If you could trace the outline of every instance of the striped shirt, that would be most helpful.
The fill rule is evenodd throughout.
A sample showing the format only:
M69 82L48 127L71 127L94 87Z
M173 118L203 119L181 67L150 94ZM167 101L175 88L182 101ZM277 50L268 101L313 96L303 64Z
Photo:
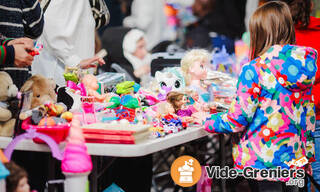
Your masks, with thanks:
M7 44L11 39L5 37L0 34L0 66L6 65L14 63L14 47L12 46L7 46Z
M38 0L0 0L0 31L4 36L12 38L29 37L34 39L40 36L43 30L44 22L42 11Z

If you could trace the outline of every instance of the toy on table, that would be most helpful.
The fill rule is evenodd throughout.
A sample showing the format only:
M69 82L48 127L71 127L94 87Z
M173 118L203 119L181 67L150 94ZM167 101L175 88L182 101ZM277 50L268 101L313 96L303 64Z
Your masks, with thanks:
M65 71L63 75L65 79L65 81L71 81L75 83L78 83L79 81L80 69L77 67L67 67L66 66Z
M0 87L0 136L12 136L14 131L15 120L12 115L14 115L10 109L8 101L9 99L17 96L18 92L18 88L14 85L12 80L8 73L4 72L0 72L0 82L1 80Z
M88 96L93 96L97 102L104 102L106 99L108 95L103 93L104 94L100 94L97 92L99 88L99 86L97 78L94 75L88 74L84 76L81 81L85 87L87 92Z
M133 81L125 81L116 85L116 93L119 94L130 94L134 92L134 88L135 82Z
M29 91L32 93L31 104L31 109L35 108L41 105L49 102L56 103L57 100L55 91L56 85L53 79L48 79L41 75L35 75L25 82L20 91L23 93L25 93Z
M171 91L173 92L168 93L167 98L167 102L172 105L175 114L181 118L182 118L182 120L186 122L191 123L193 122L193 118L191 117L193 113L192 106L186 107L187 102L187 98L185 94L177 92Z
M200 49L195 49L190 51L182 58L181 63L181 68L183 72L186 82L186 84L190 90L195 91L199 96L199 100L204 103L208 103L211 100L209 90L210 87L208 85L207 86L205 81L207 77L207 68L209 64L210 60L210 55L206 50Z
M76 118L71 122L71 127L67 141L67 144L64 153L63 159L61 165L62 171L66 178L65 181L65 191L71 191L84 192L86 187L87 179L92 169L92 163L90 155L88 153L81 127L80 126L80 121Z
M175 67L171 68L165 68L163 72L157 71L155 75L155 78L157 82L159 91L158 98L161 101L165 101L166 99L166 95L171 91L183 91L186 85L185 80L182 73L181 69L178 67Z
M181 119L178 118L173 115L169 114L165 116L161 119L161 121L165 135L166 134L176 133L181 131L187 127L187 123L186 122L182 122Z

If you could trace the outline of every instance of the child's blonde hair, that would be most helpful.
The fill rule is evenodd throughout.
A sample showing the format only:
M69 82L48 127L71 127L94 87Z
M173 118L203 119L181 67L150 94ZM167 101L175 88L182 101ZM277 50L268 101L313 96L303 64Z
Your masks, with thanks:
M199 61L206 61L210 62L210 54L207 50L203 49L194 49L192 50L187 52L181 61L181 69L183 73L186 83L187 86L190 85L190 76L189 74L188 76L189 70L194 62Z

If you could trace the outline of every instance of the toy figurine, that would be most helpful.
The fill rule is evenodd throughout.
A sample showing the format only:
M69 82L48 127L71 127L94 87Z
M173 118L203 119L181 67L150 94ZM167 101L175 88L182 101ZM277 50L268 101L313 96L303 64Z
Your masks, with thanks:
M83 83L86 89L88 96L93 96L97 102L102 102L106 100L107 96L107 94L100 94L96 91L99 89L99 86L97 78L94 75L88 74L83 77L81 82Z
M167 102L171 104L174 110L175 114L182 118L183 121L186 122L191 123L193 122L193 118L191 117L194 111L194 110L191 106L187 108L186 106L187 102L187 98L185 94L177 92L171 92L167 94Z
M204 84L207 77L207 67L210 61L210 55L206 50L200 49L194 49L189 52L185 55L181 61L181 68L183 72L186 81L186 85L190 88L189 89L198 93L200 101L208 103L210 101L209 86Z
M158 98L161 102L162 101L166 100L166 95L171 91L184 91L184 89L186 85L185 80L182 73L181 69L178 67L174 67L172 68L166 68L163 72L157 71L155 75L155 78L157 82L159 91Z

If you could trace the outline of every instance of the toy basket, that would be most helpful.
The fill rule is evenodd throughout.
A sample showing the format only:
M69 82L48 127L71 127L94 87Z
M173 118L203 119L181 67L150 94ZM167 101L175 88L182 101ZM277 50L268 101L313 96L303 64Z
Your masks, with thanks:
M22 122L22 126L21 126L23 130L31 129L35 129L37 132L45 134L49 136L57 143L59 143L65 140L69 133L70 125L69 123L61 125L48 126L44 126L32 125L31 122L31 118L28 118ZM32 140L36 143L46 143L40 139L36 138Z

